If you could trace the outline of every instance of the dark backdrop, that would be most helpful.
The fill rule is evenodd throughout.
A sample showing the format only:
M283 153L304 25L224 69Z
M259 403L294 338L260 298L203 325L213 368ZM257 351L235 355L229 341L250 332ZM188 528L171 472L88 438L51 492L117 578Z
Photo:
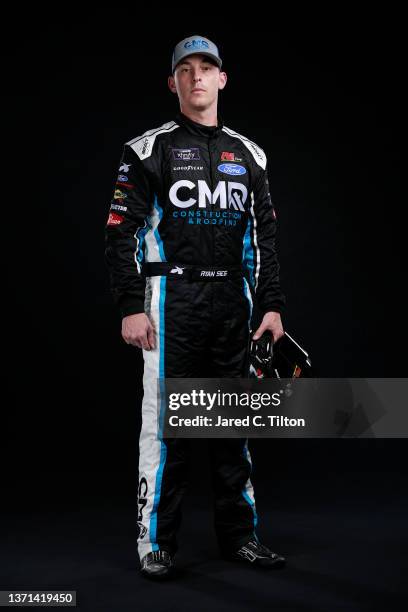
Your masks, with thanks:
M134 453L134 437L139 409L141 360L138 350L125 346L120 336L120 319L110 297L104 259L104 229L123 142L173 118L178 99L166 88L173 43L196 29L219 43L229 81L219 100L225 123L263 146L268 156L271 193L278 215L282 287L288 297L284 325L309 351L319 376L389 377L405 375L404 233L405 183L402 176L405 142L402 135L405 119L404 79L401 72L403 45L396 28L378 19L350 19L303 25L280 20L267 26L260 19L228 27L223 17L218 25L157 26L154 37L150 28L128 26L100 12L91 19L66 20L20 30L19 44L9 48L6 57L6 154L7 188L3 234L7 241L4 275L8 277L5 305L11 309L4 321L4 331L11 341L7 352L6 412L12 426L5 441L18 464L54 457L55 464L83 465L83 452L96 468L104 464L123 466L124 452ZM350 444L357 449L365 445L362 441ZM73 443L76 449L74 458L68 450ZM322 443L307 442L308 449ZM390 448L402 443L390 440Z
M130 17L125 7L69 19L38 16L36 22L16 20L9 32L11 43L5 50L5 110L3 220L5 255L3 262L5 375L2 438L4 479L14 482L14 500L48 505L38 483L57 494L62 481L88 493L104 491L100 482L123 482L123 491L135 496L142 363L139 350L126 346L120 336L120 318L111 300L104 260L104 229L123 143L173 118L178 103L167 87L172 47L181 38L197 32L217 41L229 79L220 99L220 110L226 125L248 136L265 149L269 162L270 191L277 211L282 285L287 297L284 327L308 349L320 377L405 377L405 227L406 185L402 173L406 147L404 132L406 110L403 35L396 16L309 15L307 22L244 10L232 4L222 17L217 10L212 18L199 18L208 8L198 5L181 21L181 5L173 14ZM398 504L406 449L405 440L279 440L253 442L256 477L272 500L270 464L276 466L273 476L280 482L299 479L307 496L309 479L320 483L323 492L333 474L344 483L358 474L358 488L370 477L379 496L392 488Z

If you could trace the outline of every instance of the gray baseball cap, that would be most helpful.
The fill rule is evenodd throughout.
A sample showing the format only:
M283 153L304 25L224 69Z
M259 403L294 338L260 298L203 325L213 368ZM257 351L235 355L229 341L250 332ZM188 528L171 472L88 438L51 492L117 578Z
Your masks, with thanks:
M194 35L184 39L178 43L175 47L172 58L172 72L173 74L177 65L181 60L190 55L199 53L207 56L213 59L217 64L220 69L222 64L222 63L217 46L213 42L206 38L198 35Z

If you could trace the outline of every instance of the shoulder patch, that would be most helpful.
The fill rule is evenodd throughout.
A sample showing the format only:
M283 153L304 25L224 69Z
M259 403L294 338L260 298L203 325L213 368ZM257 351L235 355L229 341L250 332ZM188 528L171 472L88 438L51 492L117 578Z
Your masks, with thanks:
M173 121L166 123L159 127L151 130L146 131L145 133L125 143L130 146L136 153L141 160L148 158L152 153L155 140L158 135L163 133L170 132L180 126Z
M267 158L265 153L262 148L244 136L225 126L224 125L223 129L229 136L240 139L246 147L251 153L257 164L264 170L266 169Z

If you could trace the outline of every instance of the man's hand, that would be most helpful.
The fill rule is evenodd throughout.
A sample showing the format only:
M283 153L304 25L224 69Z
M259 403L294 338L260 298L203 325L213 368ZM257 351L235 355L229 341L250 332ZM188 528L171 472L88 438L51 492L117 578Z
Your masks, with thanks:
M280 313L271 311L266 313L265 314L261 324L253 336L253 339L256 340L267 330L271 331L273 338L274 342L281 338L284 334Z
M145 313L138 313L127 316L122 319L122 336L125 342L134 346L148 350L154 349L156 345L155 338L155 330L150 320Z

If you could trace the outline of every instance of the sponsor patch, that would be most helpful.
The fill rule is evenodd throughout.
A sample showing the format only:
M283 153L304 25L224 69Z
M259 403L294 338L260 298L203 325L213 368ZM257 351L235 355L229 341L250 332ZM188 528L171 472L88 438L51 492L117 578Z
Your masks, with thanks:
M116 183L122 187L133 188L134 186L135 185L128 183L124 183L125 182L121 183Z
M231 163L224 163L226 164L221 164L218 166L218 170L223 173L236 176L237 175L242 175L246 173L246 168L240 165Z
M145 507L147 503L147 495L148 487L146 478L142 477L139 484L138 493L138 515L137 519L139 528L139 539L143 539L147 532L147 528L142 524L143 518L143 512Z
M127 198L127 196L125 193L118 189L116 189L114 193L114 199L122 200Z
M186 166L181 166L173 167L173 171L189 171L194 170L199 171L203 171L203 166L195 166L190 165Z
M173 158L178 161L187 161L200 160L199 148L173 149L172 150L173 154Z
M236 158L234 153L233 152L229 152L223 151L221 154L221 161L232 161L241 162L242 160L242 158Z
M178 267L180 266L176 266L170 270L170 273L175 274L177 274L182 275L183 273L184 268Z
M132 164L130 164L122 163L119 169L119 172L123 172L127 173Z
M107 225L109 226L113 225L117 225L121 224L124 220L124 217L115 213L110 213L108 218Z
M110 209L112 210L116 210L123 211L123 212L127 211L127 207L122 205L116 204L111 204Z
M195 183L186 179L175 181L169 190L169 198L173 205L182 209L189 208L198 202L198 207L202 209L217 203L220 209L232 208L236 210L245 211L245 205L248 195L248 190L244 183L233 181L219 181L213 190L211 190L205 180L197 180ZM189 194L187 190L191 190Z

